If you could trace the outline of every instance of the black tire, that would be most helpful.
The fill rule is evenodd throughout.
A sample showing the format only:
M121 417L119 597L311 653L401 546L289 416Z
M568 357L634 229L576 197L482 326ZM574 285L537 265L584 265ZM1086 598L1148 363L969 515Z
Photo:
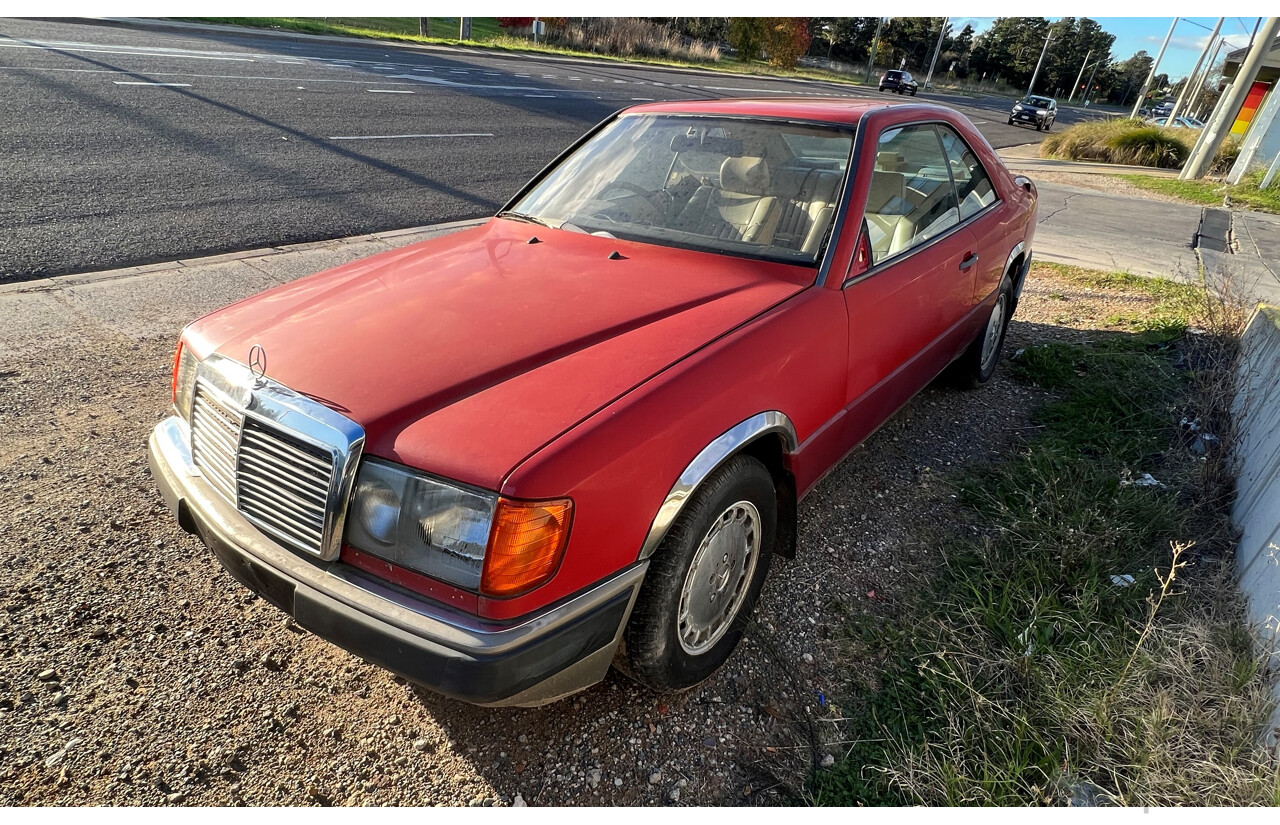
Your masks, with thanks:
M727 659L738 644L766 578L777 533L776 491L768 469L753 457L740 455L729 460L702 484L676 520L654 554L624 634L623 644L617 660L626 674L647 687L660 691L682 690L694 686L712 675ZM725 577L727 581L736 569L743 594L720 637L706 649L691 654L682 638L680 626L681 597L699 549L720 520L744 501L754 506L759 516L759 547L753 571L733 567ZM712 581L719 566L712 567Z
M884 92L885 88L886 87L881 86L877 88L880 92Z
M962 389L975 389L988 382L993 375L999 362L1012 311L1015 307L1012 278L1007 272L1001 281L996 304L986 325L966 350L948 369L948 382ZM985 363L983 357L984 345L995 314L1003 305L1002 319L993 351L989 352Z
M917 91L916 89L912 89L910 93L912 97L916 96Z
M1011 117L1008 121L1008 125L1013 126L1014 124L1015 126L1014 121Z
M1046 122L1044 131L1049 132L1053 124L1053 120L1049 120L1051 121Z

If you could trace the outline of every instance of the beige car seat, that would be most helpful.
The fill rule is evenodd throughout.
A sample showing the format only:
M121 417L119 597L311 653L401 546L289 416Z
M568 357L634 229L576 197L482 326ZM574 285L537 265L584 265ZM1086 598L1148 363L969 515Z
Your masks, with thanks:
M721 165L718 188L703 185L696 191L675 222L676 229L713 238L764 244L771 243L782 213L777 198L771 195L771 178L768 164L763 157L727 157Z

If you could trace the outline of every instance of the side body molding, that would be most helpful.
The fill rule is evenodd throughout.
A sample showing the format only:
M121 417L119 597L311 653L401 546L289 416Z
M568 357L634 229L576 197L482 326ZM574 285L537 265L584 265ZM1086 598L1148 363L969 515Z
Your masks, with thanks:
M639 555L639 559L650 558L664 538L674 521L696 489L712 472L744 446L766 435L777 434L783 436L785 452L791 453L796 449L798 441L794 426L784 413L777 411L766 411L746 419L719 436L699 452L682 473L660 506Z

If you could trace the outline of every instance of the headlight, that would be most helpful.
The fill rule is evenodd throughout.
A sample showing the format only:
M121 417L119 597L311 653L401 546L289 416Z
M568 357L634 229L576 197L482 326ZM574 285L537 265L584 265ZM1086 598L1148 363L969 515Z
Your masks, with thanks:
M542 584L554 574L567 541L572 504L568 499L522 503L435 479L383 461L367 459L361 463L348 515L346 540L352 547L398 565L469 590L500 596L518 595Z
M1017 112L1018 111L1022 111L1023 109L1022 105L1020 104L1015 104L1014 108L1013 106L1013 111Z
M1047 115L1048 111L1045 109L1037 109L1037 114L1040 115Z
M193 352L180 339L175 356L172 384L172 397L174 409L178 416L185 420L190 419L196 372L199 361Z

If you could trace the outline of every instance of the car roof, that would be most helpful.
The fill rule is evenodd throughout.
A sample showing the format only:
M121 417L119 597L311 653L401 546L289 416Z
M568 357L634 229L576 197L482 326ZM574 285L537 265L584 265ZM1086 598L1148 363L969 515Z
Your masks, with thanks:
M876 99L796 97L779 97L775 98L755 98L679 101L647 103L628 108L626 113L699 114L778 118L855 125L870 111L893 106L910 106L925 110L952 113L950 109L942 106L904 101L885 101Z

